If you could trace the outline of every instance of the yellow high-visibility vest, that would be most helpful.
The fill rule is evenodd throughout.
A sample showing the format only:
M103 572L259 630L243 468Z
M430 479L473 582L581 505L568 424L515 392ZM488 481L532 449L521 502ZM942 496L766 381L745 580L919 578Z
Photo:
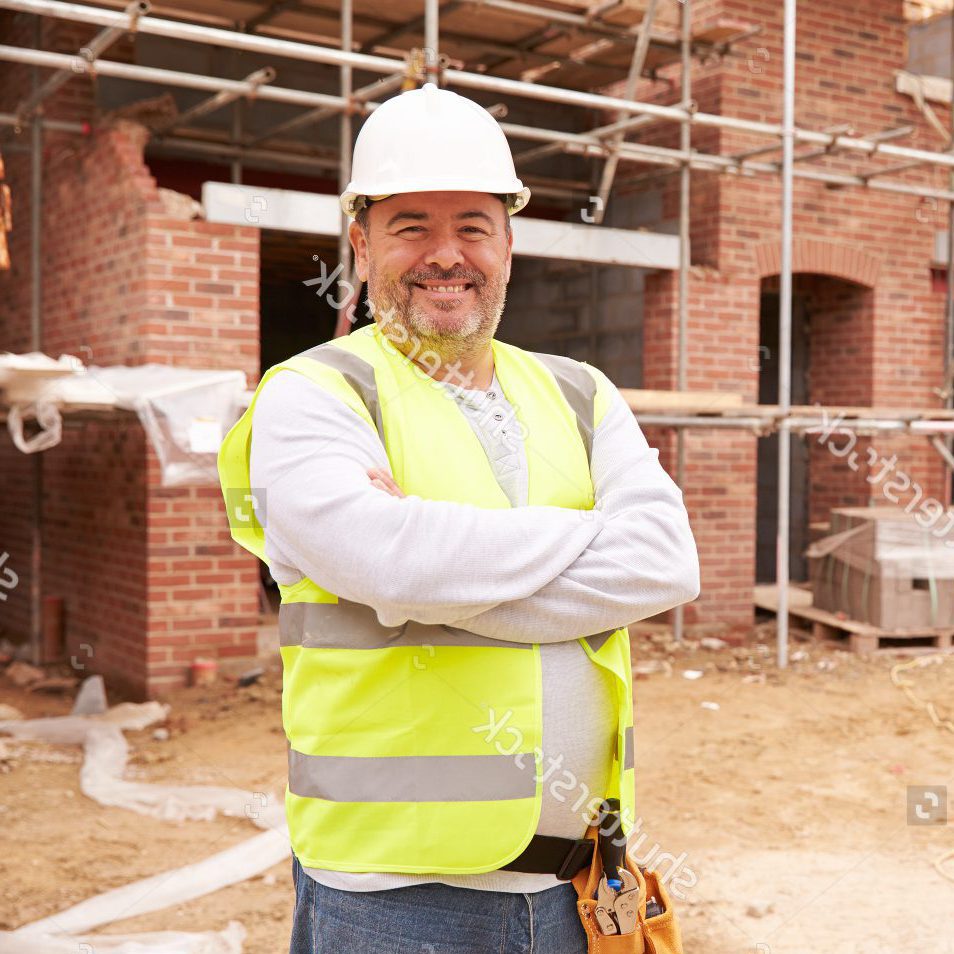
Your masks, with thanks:
M284 674L283 721L290 748L286 808L293 849L304 866L354 872L477 873L500 868L523 852L537 828L544 782L540 645L502 642L450 627L414 623L393 629L382 626L372 608L340 599L306 577L293 586L281 586L280 631ZM249 468L253 411L261 390L281 368L299 372L349 406L383 441L395 481L409 495L499 509L510 505L468 420L443 387L395 348L376 323L274 365L263 376L246 412L227 434L218 457L219 474L227 507L244 506L240 519L229 519L234 540L264 560L265 535L252 507ZM588 510L595 504L589 461L593 432L609 405L606 381L585 364L557 356L536 354L493 340L496 376L524 429L528 474L528 504ZM624 832L632 826L634 796L632 690L628 631L624 628L579 639L591 661L613 673L618 713L617 744L610 791L597 795L621 799ZM506 718L504 732L481 731L491 721Z

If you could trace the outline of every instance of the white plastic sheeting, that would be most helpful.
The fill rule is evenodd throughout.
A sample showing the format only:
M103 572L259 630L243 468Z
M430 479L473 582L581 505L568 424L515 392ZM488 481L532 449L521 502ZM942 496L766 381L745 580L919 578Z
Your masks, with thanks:
M170 707L157 702L139 703L122 703L99 715L73 715L35 719L0 721L0 734L6 734L18 739L47 742L54 744L84 744L87 734L92 728L113 725L120 729L138 731L158 722L165 721Z
M5 954L63 954L241 954L246 930L237 922L231 922L223 932L186 933L182 932L161 932L131 935L92 935L81 937L60 937L48 936L39 941L35 938L0 932L0 950Z
M162 486L217 484L216 456L223 436L247 405L245 375L242 371L186 368L153 363L139 366L85 366L77 357L65 355L56 361L39 352L21 355L0 353L0 387L9 406L8 428L16 446L26 454L49 449L61 441L61 414L71 410L120 408L136 412L160 460ZM30 437L24 436L24 420L33 417L42 430Z
M40 452L51 448L59 444L62 438L62 418L56 405L48 401L16 405L10 408L7 423L9 432L14 445L23 453L28 454ZM34 419L37 429L33 436L27 437L25 431L26 421Z
M271 798L263 793L252 793L229 787L205 786L178 786L127 781L122 778L127 763L128 745L118 726L106 724L88 728L84 741L85 757L80 773L80 786L82 793L103 805L125 808L136 812L169 821L210 820L219 814L235 817L247 817L254 822L266 811Z
M60 443L62 435L62 421L57 400L47 396L52 394L58 382L76 375L83 363L71 355L62 355L57 361L39 351L22 354L2 352L0 356L0 391L10 408L7 417L7 427L14 445L23 453L30 454L50 449ZM30 437L26 433L26 423L31 420L35 423L36 431Z
M201 370L154 364L138 366L90 367L87 373L116 396L116 406L136 411L160 460L163 486L218 483L216 461L218 449L225 432L240 416L246 384L245 373L235 370Z
M232 847L193 864L157 874L96 896L46 918L20 928L13 932L16 936L42 937L46 935L81 934L119 919L133 917L178 905L256 876L289 856L290 850L286 831L282 829L263 832ZM45 954L45 949L38 947L35 954ZM2 934L0 936L0 951L4 951Z
M62 355L57 361L42 352L33 352L18 354L7 352L0 352L0 391L4 392L9 403L28 403L45 396L52 382L73 375L82 368L82 362L70 355Z
M155 702L140 704L123 703L101 713L26 720L0 721L0 731L19 739L64 744L83 744L85 752L79 783L84 794L102 804L125 808L142 814L173 821L210 819L218 813L247 818L265 832L201 861L152 876L93 897L56 914L10 932L0 932L0 950L6 954L50 954L91 951L101 954L241 954L245 930L235 921L223 931L199 933L164 932L140 935L83 937L86 933L111 922L177 905L255 876L291 856L283 806L267 794L213 786L179 786L134 782L123 779L129 751L122 730L140 730L167 718L168 707ZM88 697L94 687L79 696Z

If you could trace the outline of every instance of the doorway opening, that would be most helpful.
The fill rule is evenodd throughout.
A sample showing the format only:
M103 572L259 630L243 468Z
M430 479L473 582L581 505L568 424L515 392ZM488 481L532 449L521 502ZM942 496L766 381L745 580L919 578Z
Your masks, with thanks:
M757 518L756 583L770 583L776 581L778 514L778 457L779 433L774 433L758 439L757 458ZM789 435L791 454L789 564L791 580L807 581L808 573L804 552L809 543L809 452L805 440L797 435ZM778 404L779 338L778 320L780 301L779 292L765 291L760 297L759 404ZM808 315L805 297L795 294L793 298L792 317L791 388L793 405L809 403L809 379L810 357Z

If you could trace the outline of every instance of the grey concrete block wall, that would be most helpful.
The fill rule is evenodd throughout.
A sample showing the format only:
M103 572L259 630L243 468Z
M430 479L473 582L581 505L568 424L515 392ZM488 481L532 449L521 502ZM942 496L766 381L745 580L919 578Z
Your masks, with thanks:
M594 265L578 262L515 258L500 337L530 349L563 354L597 365L620 387L640 387L642 382L642 341L645 270L631 267ZM626 229L649 228L656 231L673 232L671 224L661 222L661 203L658 194L612 197L606 208L605 226Z
M951 16L942 16L923 23L912 24L908 29L908 55L907 70L919 74L950 78L952 74L951 67Z

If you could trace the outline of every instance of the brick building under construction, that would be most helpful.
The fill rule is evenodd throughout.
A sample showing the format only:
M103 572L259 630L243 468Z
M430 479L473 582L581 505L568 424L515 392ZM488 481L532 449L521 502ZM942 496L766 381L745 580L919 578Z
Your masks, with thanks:
M336 199L354 135L371 104L429 76L482 103L501 121L533 199L514 223L516 256L500 338L525 347L569 355L601 367L627 394L640 422L685 491L702 563L702 596L685 610L685 627L738 636L754 623L753 585L776 579L780 431L792 430L786 539L791 580L807 578L803 550L833 508L883 500L884 460L900 460L889 476L907 478L901 500L950 502L950 474L936 430L911 423L942 418L949 405L948 207L952 197L950 4L871 0L864 5L803 0L798 4L791 258L791 327L780 341L780 295L785 289L782 164L783 8L771 0L516 3L511 0L275 3L175 0L157 7L0 0L0 147L13 200L9 271L0 274L0 350L75 355L91 366L156 364L243 371L251 389L265 367L342 332L341 296L314 294L319 265L350 271ZM154 695L183 681L195 657L252 658L269 627L257 561L231 543L218 484L163 487L155 454L134 414L67 415L60 445L32 457L0 441L0 547L19 580L0 605L0 634L16 642L35 639L55 605L62 608L63 655L80 657L132 696ZM846 407L858 433L848 454L830 422ZM779 393L779 354L791 351L790 393Z

